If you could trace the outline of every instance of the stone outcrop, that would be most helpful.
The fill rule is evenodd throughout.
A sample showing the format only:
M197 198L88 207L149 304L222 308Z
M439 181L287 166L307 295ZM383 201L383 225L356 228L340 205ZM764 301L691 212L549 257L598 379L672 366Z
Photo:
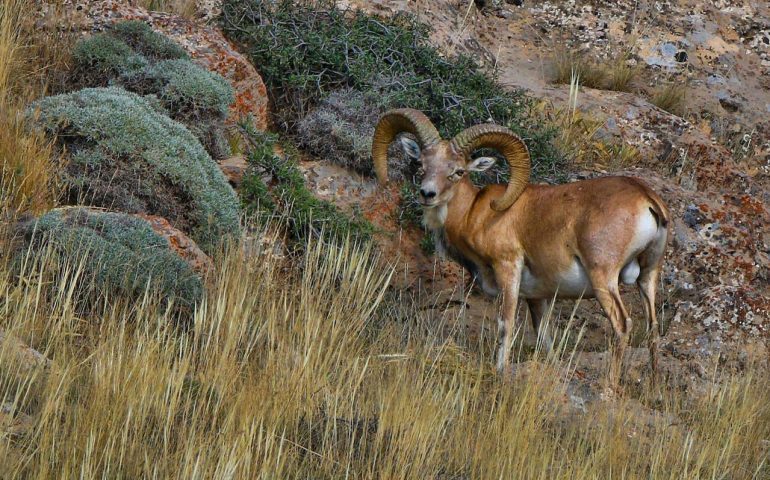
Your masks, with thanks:
M136 217L141 218L148 222L152 228L154 232L167 240L170 248L189 264L193 271L199 275L204 276L213 271L213 261L198 247L196 243L181 231L175 228L164 218L157 216L145 214L135 214Z

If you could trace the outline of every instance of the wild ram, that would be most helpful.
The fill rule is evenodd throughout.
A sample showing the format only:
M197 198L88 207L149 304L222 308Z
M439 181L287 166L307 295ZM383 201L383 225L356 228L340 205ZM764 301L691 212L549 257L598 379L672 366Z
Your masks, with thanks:
M550 298L597 298L614 330L615 347L610 372L611 383L617 384L632 323L620 295L619 283L636 284L641 294L649 333L650 360L653 372L657 369L658 330L655 305L656 288L668 239L669 211L659 196L638 179L618 176L600 178L553 186L529 184L530 156L522 140L506 128L491 124L478 125L464 130L449 141L442 139L434 125L422 112L411 109L396 109L383 114L373 137L372 155L379 182L387 183L387 148L399 133L409 132L416 137L417 142L403 136L401 142L408 156L420 161L423 172L420 191L425 224L442 244L438 247L472 273L487 294L502 295L502 315L499 321L500 341L496 366L501 372L509 364L518 298L526 298L536 332ZM486 170L494 164L495 158L485 157L472 159L470 155L480 148L495 149L506 159L511 171L508 185L489 185L479 190L469 179L469 172Z

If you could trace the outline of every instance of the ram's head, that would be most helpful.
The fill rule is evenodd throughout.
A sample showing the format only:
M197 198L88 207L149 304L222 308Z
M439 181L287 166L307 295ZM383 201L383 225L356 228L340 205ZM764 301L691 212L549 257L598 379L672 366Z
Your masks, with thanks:
M453 197L453 189L469 172L486 170L494 164L495 159L490 157L470 158L473 152L482 148L495 149L506 159L510 168L510 179L505 193L491 204L496 211L504 211L514 203L528 183L530 171L530 159L528 151L522 140L507 128L492 124L483 124L467 128L450 140L443 140L429 118L421 112L413 109L396 109L387 112L380 118L373 137L372 154L377 176L381 183L387 183L387 148L399 133L411 133L418 141L403 136L401 142L408 156L421 163L422 175L420 193L420 200L423 206L428 208L445 204Z

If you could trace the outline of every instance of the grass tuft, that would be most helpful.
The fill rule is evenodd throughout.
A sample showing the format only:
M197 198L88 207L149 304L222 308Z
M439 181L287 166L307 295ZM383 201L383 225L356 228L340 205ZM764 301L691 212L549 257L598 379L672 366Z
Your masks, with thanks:
M31 130L23 114L24 102L39 93L37 79L29 74L31 65L26 57L29 38L23 28L23 18L29 6L27 0L9 0L0 5L0 220L5 221L7 216L13 216L21 212L40 213L54 205L57 195L56 165L52 157L51 143L44 136Z
M685 84L669 83L657 89L652 96L651 101L655 106L675 115L683 117L687 114L687 88Z
M590 88L626 92L632 92L633 84L639 74L640 70L638 66L629 65L629 54L621 54L613 60L603 63L594 60L583 54L572 52L566 52L556 56L553 62L553 82L559 84L570 84L573 73L579 77L581 86Z

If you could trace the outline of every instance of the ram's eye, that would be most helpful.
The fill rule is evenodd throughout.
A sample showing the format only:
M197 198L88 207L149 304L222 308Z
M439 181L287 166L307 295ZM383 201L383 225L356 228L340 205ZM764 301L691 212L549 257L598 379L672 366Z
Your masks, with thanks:
M465 174L465 170L461 169L456 169L448 178L452 181L457 181L461 179L464 175Z

